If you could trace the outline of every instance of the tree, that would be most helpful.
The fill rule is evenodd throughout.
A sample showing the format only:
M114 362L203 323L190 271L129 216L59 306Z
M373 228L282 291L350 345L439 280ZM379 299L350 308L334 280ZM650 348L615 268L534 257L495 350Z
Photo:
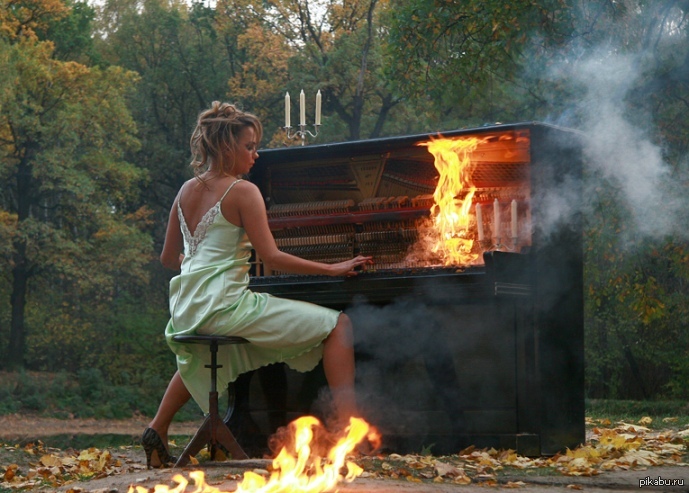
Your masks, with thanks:
M381 53L385 43L385 30L380 21L382 11L386 8L387 2L376 0L360 0L353 2L309 2L301 0L282 0L257 4L244 0L226 0L218 3L218 20L223 33L234 33L240 46L248 53L241 70L230 80L231 88L262 97L269 121L281 124L284 120L283 99L287 90L294 100L303 88L308 94L308 124L313 124L314 99L317 89L323 93L323 126L319 141L352 140L368 137L377 137L386 133L385 125L391 123L391 114L401 102L391 91L389 81L383 77ZM247 35L237 35L238 25ZM258 81L265 82L259 88Z
M37 0L33 1L13 0L0 0L0 36L4 39L15 41L22 38L33 40L37 38L36 31L45 30L51 22L58 21L68 15L68 7L60 0Z
M189 177L188 166L190 158L189 139L199 113L214 100L224 100L227 92L227 82L235 69L235 63L228 54L234 49L215 30L215 11L199 2L190 6L157 0L146 0L135 2L111 0L104 5L105 12L117 22L101 28L106 36L99 40L98 47L107 63L137 72L140 81L130 103L132 114L137 123L142 146L131 159L148 171L150 178L143 190L148 205L153 209L155 223L160 229L166 224L169 208L181 184ZM155 239L162 241L164 230L158 229L155 233Z
M93 33L93 23L95 16L95 8L84 1L65 0L65 4L68 8L68 14L65 16L48 23L45 32L39 32L39 39L51 41L56 46L52 57L62 60L70 60L77 61L86 65L97 64L98 55L94 52Z
M115 67L103 70L68 61L55 60L53 43L38 40L34 30L45 28L43 21L66 12L58 2L24 1L3 15L2 72L11 75L13 84L5 85L0 110L0 224L4 247L2 254L3 272L9 273L11 317L5 363L8 368L22 367L24 363L26 334L25 311L31 292L31 281L40 277L42 284L69 295L63 299L71 305L78 304L79 295L89 291L107 299L116 289L116 280L138 283L143 280L141 266L149 257L149 241L140 229L145 210L133 211L138 182L144 177L140 170L123 159L124 153L137 147L134 124L125 104L126 95L135 82L134 74ZM118 269L124 262L128 267L126 274Z
M243 108L256 114L264 124L264 145L269 146L279 145L283 136L280 126L284 120L284 93L290 79L289 68L289 60L292 54L288 41L281 33L269 28L265 20L269 15L266 9L247 1L219 2L216 12L216 31L225 41L227 60L233 68L227 83L227 96L229 100L240 104Z
M391 1L390 15L385 19L391 33L387 52L389 63L387 73L398 91L410 98L421 98L444 120L467 124L480 124L498 121L515 121L533 118L549 101L539 88L539 77L545 74L554 57L562 53L562 48L580 36L579 28L586 29L584 23L578 25L578 10L567 0L520 0L515 2L487 1L450 2L442 0L426 1Z

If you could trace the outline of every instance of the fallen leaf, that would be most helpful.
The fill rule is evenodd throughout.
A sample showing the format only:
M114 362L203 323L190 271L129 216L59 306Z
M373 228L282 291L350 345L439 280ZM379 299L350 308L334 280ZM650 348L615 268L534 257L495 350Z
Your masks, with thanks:
M503 485L501 486L504 488L518 488L526 486L526 483L525 483L521 481L509 481Z
M460 476L465 475L464 469L448 463L437 461L435 464L435 471L437 476L454 478Z
M62 461L60 458L53 455L45 455L40 458L41 465L42 464L47 467L62 466Z

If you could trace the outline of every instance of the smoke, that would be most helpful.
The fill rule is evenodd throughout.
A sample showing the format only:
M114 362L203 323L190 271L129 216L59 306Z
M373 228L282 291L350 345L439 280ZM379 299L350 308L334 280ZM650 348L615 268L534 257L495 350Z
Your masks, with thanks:
M628 220L626 229L620 232L619 239L624 244L634 243L634 239L672 235L687 235L686 228L680 228L680 213L688 205L680 187L673 185L673 168L665 159L661 144L654 142L655 132L651 116L643 110L645 102L638 99L652 97L648 90L643 89L649 62L652 58L640 53L623 55L608 47L596 50L572 63L553 69L549 74L553 82L561 83L566 79L566 84L578 88L581 95L571 107L564 110L554 123L567 126L574 120L583 133L585 179L581 209L585 216L592 214L596 196L618 196ZM554 223L569 216L577 206L579 200L570 193L577 187L564 186L560 189L551 191L544 201L548 208L547 222Z
M630 244L639 237L661 237L667 235L686 235L679 217L687 205L680 186L673 186L674 171L664 156L662 144L657 142L651 116L643 111L644 105L629 105L630 98L642 97L648 58L640 54L622 55L612 49L601 49L552 70L548 75L553 85L564 84L575 89L580 96L549 123L579 129L583 147L584 183L574 174L557 177L557 188L532 191L539 195L539 218L545 231L555 231L581 211L585 217L595 213L596 197L614 196L621 199L621 208L628 216L630 228L618 236L622 244ZM508 369L516 364L509 352L517 343L503 327L510 327L514 322L474 305L436 307L401 300L386 307L359 305L347 311L355 322L358 344L370 359L357 362L357 371L362 381L359 391L375 418L381 418L395 430L413 428L420 432L431 432L432 424L416 419L409 411L425 398L436 399L435 408L448 410L447 415L461 424L462 417L455 411L466 411L473 405L482 410L478 415L487 415L485 409L509 406L513 397L509 386L501 387ZM469 427L480 427L477 416L468 416ZM405 372L404 366L414 363L413 372ZM503 396L507 402L499 402L497 396ZM443 389L456 390L442 395Z
M405 438L422 442L431 436L488 431L492 425L486 417L491 414L476 409L509 408L513 403L514 344L513 312L502 313L492 305L452 303L438 305L421 294L397 299L389 305L379 306L361 303L347 309L355 327L357 358L357 394L365 417L378 426L386 440ZM425 443L387 444L391 446L419 450Z

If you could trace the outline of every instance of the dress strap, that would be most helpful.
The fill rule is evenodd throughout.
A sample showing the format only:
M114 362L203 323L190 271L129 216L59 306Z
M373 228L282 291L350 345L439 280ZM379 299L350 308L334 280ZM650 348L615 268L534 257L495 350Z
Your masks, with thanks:
M238 182L243 181L243 179L237 179L231 184L222 196L219 201L221 203L229 192Z

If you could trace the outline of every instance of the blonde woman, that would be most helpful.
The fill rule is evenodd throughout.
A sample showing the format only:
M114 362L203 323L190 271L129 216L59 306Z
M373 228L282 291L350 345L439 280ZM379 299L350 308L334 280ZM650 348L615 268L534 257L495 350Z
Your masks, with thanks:
M299 371L307 371L315 367L321 359L338 416L342 419L357 413L354 385L355 370L351 321L344 313L313 304L279 298L249 290L249 259L252 247L270 268L284 272L338 276L356 276L355 269L372 262L371 257L360 256L335 264L326 264L307 260L279 251L269 228L263 196L254 184L241 178L249 172L258 156L257 148L262 136L262 125L254 115L239 110L233 105L215 101L210 108L200 114L191 139L193 178L182 186L171 208L161 262L167 268L181 271L170 283L170 320L166 328L166 338L177 359L178 370L172 378L156 414L145 431L142 440L148 467L161 467L175 462L167 447L168 428L176 412L192 397L204 411L208 412L208 352L206 347L174 343L171 339L176 334L217 334L245 337L251 344L221 346L217 362L223 366L218 373L218 388L223 388L241 374L272 363L282 362Z

